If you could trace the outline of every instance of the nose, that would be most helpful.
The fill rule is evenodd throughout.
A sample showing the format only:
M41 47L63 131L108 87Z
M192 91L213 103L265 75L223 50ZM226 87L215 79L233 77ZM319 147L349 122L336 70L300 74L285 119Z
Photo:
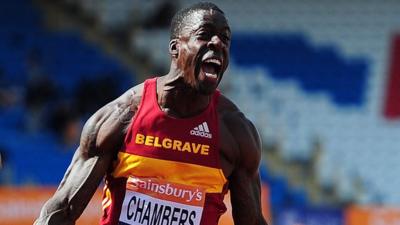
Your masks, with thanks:
M218 35L214 35L214 37L213 35L207 45L211 49L221 49L223 45L223 43L221 39Z

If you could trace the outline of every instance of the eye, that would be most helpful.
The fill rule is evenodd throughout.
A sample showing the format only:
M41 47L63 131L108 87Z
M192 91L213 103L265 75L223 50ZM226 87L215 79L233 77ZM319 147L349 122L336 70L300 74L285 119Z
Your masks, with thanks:
M230 36L225 34L222 34L220 37L223 42L225 43L229 43L230 41Z
M210 34L209 36L209 32L203 31L199 32L197 35L200 39L204 40L208 38L209 38Z
M230 36L226 35L222 35L222 39L225 41L229 41L230 40Z

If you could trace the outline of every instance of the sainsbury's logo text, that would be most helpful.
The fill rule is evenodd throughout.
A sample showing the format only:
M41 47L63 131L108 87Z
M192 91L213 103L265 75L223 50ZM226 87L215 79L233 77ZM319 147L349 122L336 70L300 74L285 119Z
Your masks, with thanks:
M181 202L203 202L204 192L197 188L192 187L183 185L179 185L166 182L158 182L157 179L149 179L129 178L127 184L128 188L132 190L136 190L145 193L151 193L167 197L171 197L177 199Z

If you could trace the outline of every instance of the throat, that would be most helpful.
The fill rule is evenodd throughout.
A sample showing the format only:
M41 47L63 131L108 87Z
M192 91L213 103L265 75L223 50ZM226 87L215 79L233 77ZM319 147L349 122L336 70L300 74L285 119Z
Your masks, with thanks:
M161 110L169 116L177 118L187 118L195 116L200 114L206 110L211 100L211 95L204 95L200 93L186 84L181 78L175 79L170 79L166 76L157 80L157 101L159 106Z
M210 96L196 96L198 97L181 95L176 94L174 95L170 95L166 94L158 98L158 104L161 110L169 116L177 118L188 118L199 115L206 110L210 102Z

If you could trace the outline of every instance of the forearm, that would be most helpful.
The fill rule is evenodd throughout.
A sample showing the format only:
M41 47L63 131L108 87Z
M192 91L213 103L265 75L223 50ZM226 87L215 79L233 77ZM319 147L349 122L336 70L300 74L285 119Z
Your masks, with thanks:
M240 179L241 182L233 187L231 185L231 194L232 212L235 225L263 225L267 224L263 217L262 212L260 194L258 190L257 183L250 184L244 180L247 179Z
M68 169L59 187L53 197L46 202L41 211L40 215L35 224L39 225L70 225L75 224L75 222L80 216L95 192L100 182L103 177L109 161L108 157L97 157L97 156L89 158L84 157L79 153L75 154L75 155L71 165Z
M75 223L75 219L71 218L71 214L69 211L70 208L66 206L62 207L54 207L55 203L56 200L51 199L46 203L41 212L39 218L35 221L34 225L51 225L55 224L64 225L74 225Z
M268 225L265 219L263 216L261 204L261 186L260 179L258 171L249 175L248 171L238 169L231 174L230 181L230 185L232 209L232 213L235 225Z

